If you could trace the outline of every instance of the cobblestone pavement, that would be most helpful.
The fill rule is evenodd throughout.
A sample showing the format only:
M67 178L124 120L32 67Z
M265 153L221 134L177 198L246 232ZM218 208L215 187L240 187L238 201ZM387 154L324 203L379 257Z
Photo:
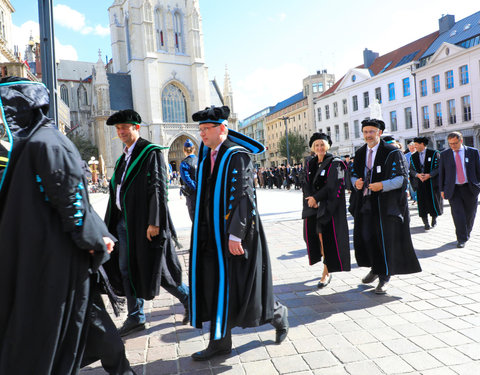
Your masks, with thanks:
M146 303L149 327L146 331L131 335L125 341L128 356L138 375L183 374L262 374L324 374L328 375L347 374L369 375L384 374L460 374L471 375L480 374L480 226L478 219L470 240L463 249L457 249L453 225L448 204L435 229L425 232L415 206L411 206L411 230L414 244L424 272L416 274L392 277L387 296L373 294L373 285L362 285L360 280L369 270L357 268L352 250L352 272L334 273L331 284L321 291L316 288L322 268L321 264L309 267L302 235L302 223L299 219L301 195L298 191L259 190L258 198L270 250L276 295L289 309L290 330L286 341L279 346L274 343L275 330L269 325L253 329L235 329L233 336L233 352L229 355L205 362L195 362L189 357L193 352L203 349L208 343L208 327L200 330L181 324L183 308L179 302L164 291L154 300ZM184 248L179 251L187 281L189 235L189 223L184 202L172 188L170 207ZM97 362L93 367L82 370L83 375L105 374ZM92 197L97 210L104 211L105 197ZM114 320L118 326L126 316ZM354 222L349 218L350 234Z

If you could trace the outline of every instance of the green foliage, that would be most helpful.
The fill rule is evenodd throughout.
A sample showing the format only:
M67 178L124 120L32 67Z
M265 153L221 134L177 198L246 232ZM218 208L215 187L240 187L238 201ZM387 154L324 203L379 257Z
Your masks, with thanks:
M69 133L67 136L77 148L83 160L88 162L93 155L98 161L99 156L98 152L98 148L94 145L87 139L79 134L75 134Z
M288 135L289 150L290 156L290 160L291 164L302 161L304 156L306 152L306 147L307 145L305 140L301 134L289 132ZM284 134L280 139L278 144L280 155L286 159L287 157L286 137Z

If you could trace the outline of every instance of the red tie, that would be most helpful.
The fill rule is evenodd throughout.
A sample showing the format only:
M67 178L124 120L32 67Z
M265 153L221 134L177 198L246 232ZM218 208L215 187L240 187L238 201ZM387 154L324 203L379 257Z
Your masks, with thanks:
M458 184L464 184L465 182L465 177L464 173L460 156L458 151L455 151L455 157L456 171Z
M211 173L213 173L214 166L216 158L216 154L217 156L218 151L214 150L215 151L212 151L210 156L211 162Z

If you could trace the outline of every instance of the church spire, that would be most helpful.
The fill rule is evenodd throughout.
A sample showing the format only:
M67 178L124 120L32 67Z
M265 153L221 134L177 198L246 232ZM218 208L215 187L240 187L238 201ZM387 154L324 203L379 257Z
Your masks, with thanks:
M231 113L235 112L234 111L233 104L233 94L232 90L231 83L228 71L228 67L226 64L225 67L224 85L223 94L223 98L224 104L228 106L230 109Z

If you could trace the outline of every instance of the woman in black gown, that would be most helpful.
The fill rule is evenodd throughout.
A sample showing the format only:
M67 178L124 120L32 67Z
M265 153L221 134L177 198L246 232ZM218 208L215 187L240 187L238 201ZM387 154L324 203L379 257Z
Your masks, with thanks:
M350 271L350 256L349 233L346 215L345 182L348 177L346 165L340 158L328 153L332 143L330 137L323 133L314 133L310 139L309 145L314 155L306 160L305 170L306 174L306 181L303 187L304 204L302 215L304 222L304 239L306 243L310 266L323 259L324 269L317 287L322 288L328 285L332 279L331 272Z

